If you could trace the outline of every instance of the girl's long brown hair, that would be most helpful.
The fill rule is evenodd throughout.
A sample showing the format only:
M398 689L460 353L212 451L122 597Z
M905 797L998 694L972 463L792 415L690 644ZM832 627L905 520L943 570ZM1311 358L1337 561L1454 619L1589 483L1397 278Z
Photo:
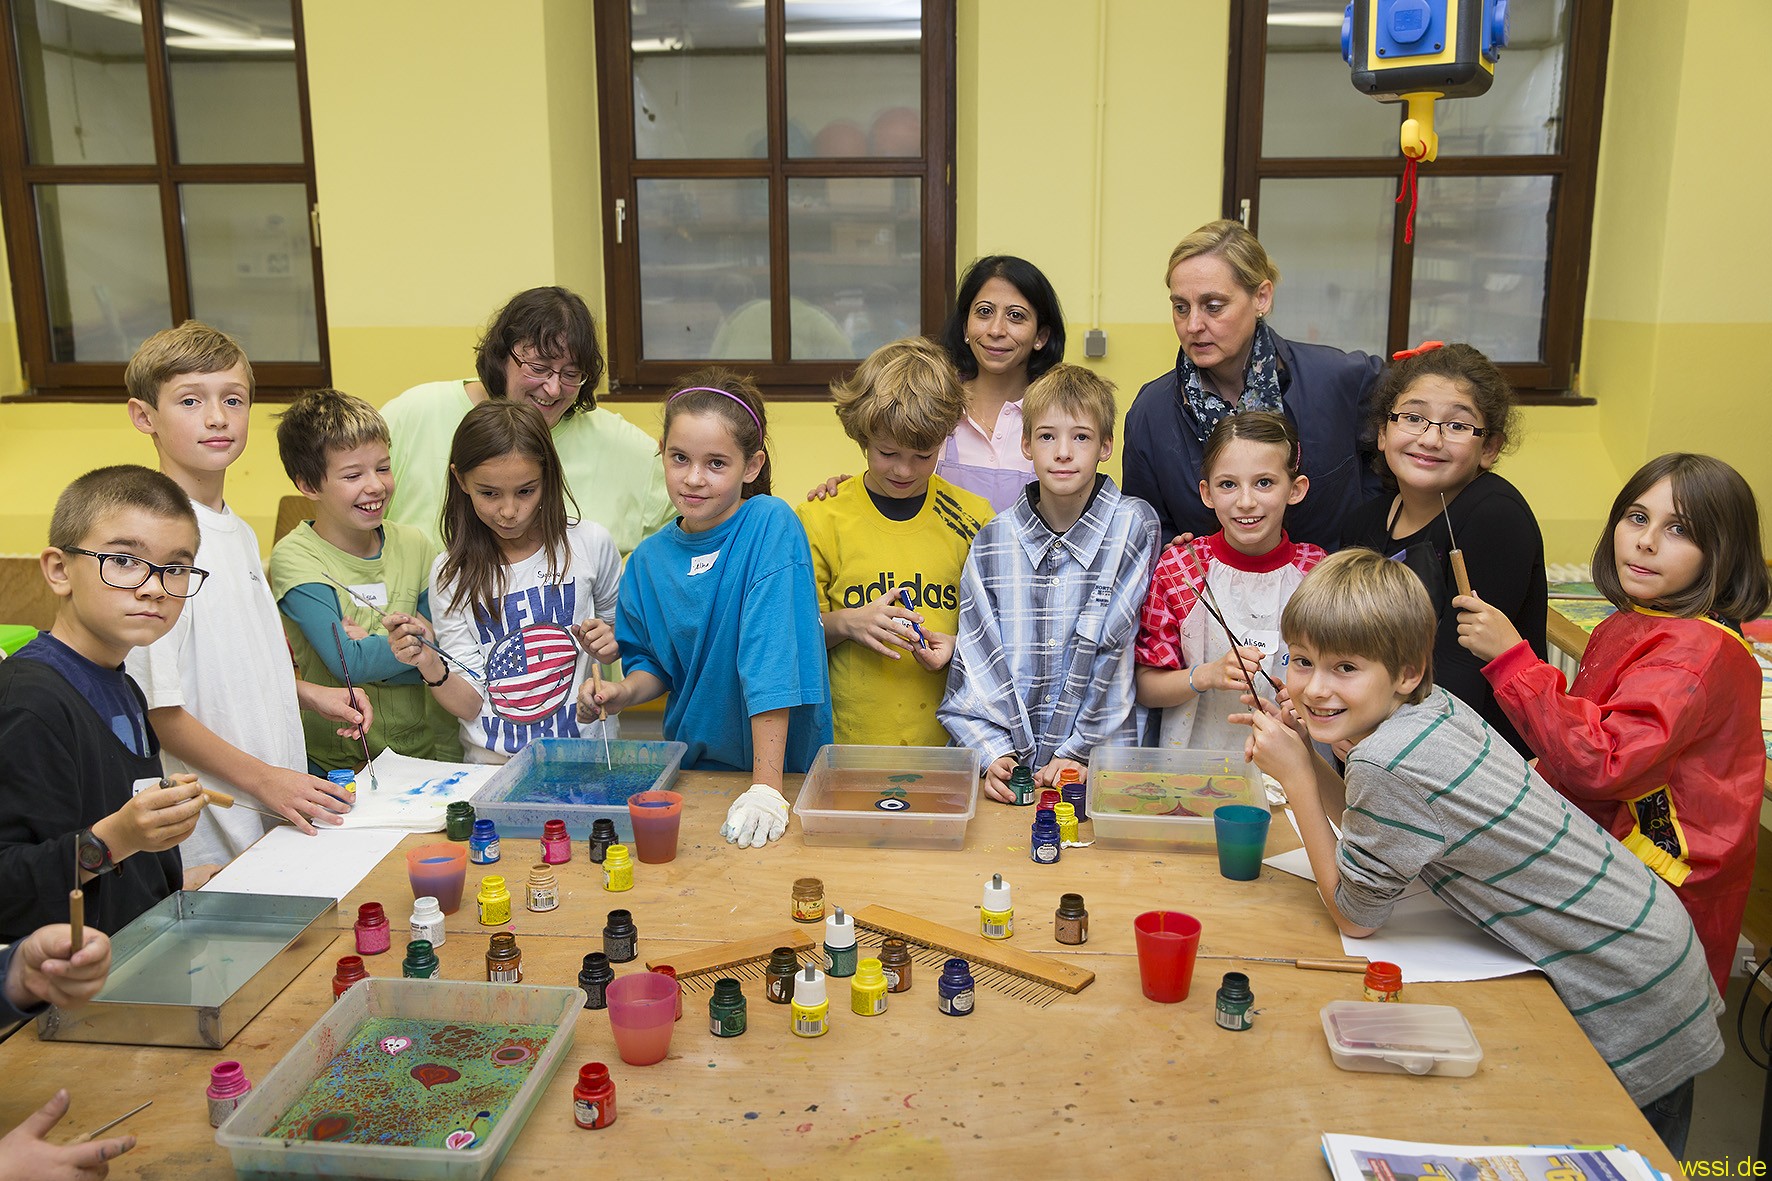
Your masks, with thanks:
M473 469L513 452L536 462L542 472L537 520L550 572L564 576L571 562L565 533L569 522L566 506L571 497L545 418L531 406L502 399L491 399L472 408L459 424L452 441L441 520L445 555L437 580L440 587L453 588L455 600L470 602L476 615L496 624L502 616L500 601L506 588L507 567L497 536L475 513L471 497L464 486ZM574 516L579 512L575 501L571 502Z

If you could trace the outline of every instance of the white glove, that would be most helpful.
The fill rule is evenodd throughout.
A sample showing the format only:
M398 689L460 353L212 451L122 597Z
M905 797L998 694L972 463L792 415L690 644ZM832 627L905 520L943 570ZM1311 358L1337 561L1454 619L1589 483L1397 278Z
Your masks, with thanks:
M786 801L779 791L765 784L755 784L731 803L721 834L729 841L741 847L759 848L781 837L786 831L789 809Z

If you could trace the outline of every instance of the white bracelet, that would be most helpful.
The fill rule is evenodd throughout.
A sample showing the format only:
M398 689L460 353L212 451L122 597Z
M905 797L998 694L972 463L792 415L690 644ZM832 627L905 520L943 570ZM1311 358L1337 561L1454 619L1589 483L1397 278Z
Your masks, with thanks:
M1190 666L1188 672L1188 681L1190 689L1198 696L1202 691L1195 685L1194 676L1195 666Z

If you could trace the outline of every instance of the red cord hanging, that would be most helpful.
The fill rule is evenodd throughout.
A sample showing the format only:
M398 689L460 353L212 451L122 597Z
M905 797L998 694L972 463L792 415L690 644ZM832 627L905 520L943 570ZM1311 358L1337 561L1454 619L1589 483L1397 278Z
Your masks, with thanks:
M1409 200L1405 228L1405 243L1412 243L1414 222L1416 212L1418 191L1417 172L1417 158L1406 156L1405 165L1399 190L1394 203L1401 204L1406 194Z

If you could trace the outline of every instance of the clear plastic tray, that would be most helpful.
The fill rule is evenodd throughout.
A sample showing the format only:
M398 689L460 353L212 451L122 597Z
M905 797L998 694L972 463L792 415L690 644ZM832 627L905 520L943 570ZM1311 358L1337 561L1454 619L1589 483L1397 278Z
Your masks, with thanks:
M976 810L980 757L976 751L960 748L835 745L822 746L808 771L794 806L807 845L957 850L964 847L966 829Z
M1321 1017L1330 1052L1337 1066L1345 1070L1464 1077L1474 1074L1484 1055L1467 1020L1457 1008L1448 1006L1337 1000L1322 1007Z
M1242 752L1161 748L1097 746L1091 754L1087 784L1086 807L1096 843L1103 846L1212 853L1217 846L1212 811L1222 805L1245 804L1269 811L1259 771L1243 758Z
M397 1178L409 1181L480 1181L496 1171L572 1045L585 994L575 988L407 979L369 978L352 986L252 1090L216 1133L216 1142L230 1153L237 1177ZM555 1029L506 1111L481 1142L465 1150L274 1138L266 1135L328 1066L339 1049L370 1019L392 1017L414 1020L553 1025Z
M633 835L627 805L628 798L646 790L669 789L677 777L688 746L682 742L611 740L606 753L602 739L546 738L531 743L494 773L471 798L476 817L494 820L501 837L540 837L547 819L564 819L571 839L587 840L594 819L613 819L621 842L631 844Z

